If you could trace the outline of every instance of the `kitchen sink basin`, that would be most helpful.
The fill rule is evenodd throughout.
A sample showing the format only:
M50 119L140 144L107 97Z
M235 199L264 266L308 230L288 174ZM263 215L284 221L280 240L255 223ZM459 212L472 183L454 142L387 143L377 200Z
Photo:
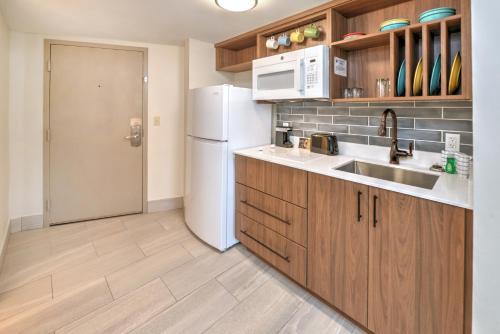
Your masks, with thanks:
M355 161L335 169L337 170L356 174L385 180L413 186L432 190L439 177L438 175L431 174L407 170L399 168L356 161Z

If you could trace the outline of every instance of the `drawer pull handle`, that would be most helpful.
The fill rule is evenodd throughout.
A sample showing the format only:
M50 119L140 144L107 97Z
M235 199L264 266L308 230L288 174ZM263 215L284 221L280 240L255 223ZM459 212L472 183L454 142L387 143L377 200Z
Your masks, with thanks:
M360 191L358 191L357 198L357 204L358 214L357 221L360 222L361 222L362 217L361 210L361 200L362 192Z
M269 216L288 225L292 225L286 220L284 220L268 212L257 207L253 205L248 203L246 200L242 200L241 203L246 205Z
M288 262L290 262L289 256L284 256L278 252L274 250L262 242L258 240L252 236L245 230L240 230L241 234L242 233L249 238L256 242L260 245L264 247L270 251L274 254L278 256L284 260Z
M377 214L377 202L378 198L379 197L375 196L373 198L373 227L376 228L378 223Z

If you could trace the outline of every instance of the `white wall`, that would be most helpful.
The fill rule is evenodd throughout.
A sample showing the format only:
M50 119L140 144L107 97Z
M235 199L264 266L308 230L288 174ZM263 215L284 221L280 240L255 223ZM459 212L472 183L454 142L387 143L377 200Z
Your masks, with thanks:
M149 64L148 105L149 119L148 154L149 164L148 201L183 197L184 148L184 47L95 39L75 38L68 36L46 36L12 32L10 45L11 49L10 111L11 123L10 137L11 161L11 218L42 214L42 206L43 126L43 76L44 38L145 47L149 49ZM161 116L161 125L157 127L153 126L153 116Z
M215 68L216 60L216 52L213 44L193 39L188 39L185 44L187 60L187 75L188 81L187 88L190 89L214 85L227 84L232 84L234 80L234 74L227 72L217 72Z
M9 124L8 115L9 101L8 103L9 93L9 36L9 31L0 12L0 123L3 128L0 132L0 252L3 248L4 242L8 230L9 210L9 143L8 128Z
M481 334L500 333L500 202L500 174L498 170L500 163L500 148L499 144L500 122L500 107L498 95L499 90L500 68L500 46L498 42L499 29L497 23L500 10L500 1L474 0L472 4L473 60L474 132L474 237L473 318L473 334Z

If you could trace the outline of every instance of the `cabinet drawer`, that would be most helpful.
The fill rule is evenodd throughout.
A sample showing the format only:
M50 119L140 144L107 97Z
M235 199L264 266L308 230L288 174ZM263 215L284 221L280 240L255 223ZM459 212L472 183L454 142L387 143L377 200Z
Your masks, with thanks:
M307 210L295 205L271 196L257 190L242 185L236 184L236 205L237 211L250 218L262 224L270 229L307 248Z
M307 209L307 172L301 170L242 156L236 156L236 182L294 204Z
M305 287L306 281L306 249L282 236L240 213L236 213L236 218L237 236L241 243L249 249L267 261L272 265Z

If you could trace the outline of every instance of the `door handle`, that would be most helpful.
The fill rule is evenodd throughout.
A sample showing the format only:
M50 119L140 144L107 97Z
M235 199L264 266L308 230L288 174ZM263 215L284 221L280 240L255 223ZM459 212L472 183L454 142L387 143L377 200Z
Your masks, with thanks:
M124 139L126 140L131 140L138 139L140 136L137 134L133 135L125 136Z
M373 196L373 227L376 228L378 222L377 217L377 204L378 198L377 196Z
M130 145L133 147L137 147L141 146L142 142L142 125L140 124L135 124L130 126L130 135L124 137L124 140L126 140L130 141Z
M360 222L361 222L362 217L361 210L361 200L362 192L360 191L358 191L357 198L357 206L358 204L357 210L358 208L357 217L357 221Z

